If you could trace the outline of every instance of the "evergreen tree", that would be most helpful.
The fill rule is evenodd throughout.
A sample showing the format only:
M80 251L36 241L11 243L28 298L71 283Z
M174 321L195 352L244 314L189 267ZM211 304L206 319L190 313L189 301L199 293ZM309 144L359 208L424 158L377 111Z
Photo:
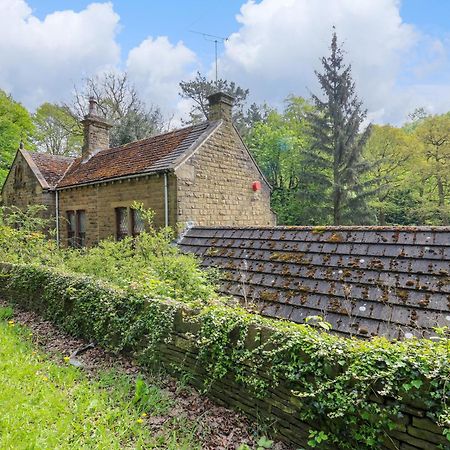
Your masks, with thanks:
M344 64L343 51L338 44L336 32L333 32L330 56L321 58L323 73L316 72L324 96L323 100L316 95L312 96L315 108L309 116L312 145L305 153L301 171L301 187L300 194L304 204L311 206L311 222L331 222L336 225L347 223L369 223L374 220L367 206L367 199L371 192L370 182L362 180L370 165L362 157L363 148L370 134L371 126L361 130L367 111L362 108L362 104L355 92L355 84L351 76L351 66Z

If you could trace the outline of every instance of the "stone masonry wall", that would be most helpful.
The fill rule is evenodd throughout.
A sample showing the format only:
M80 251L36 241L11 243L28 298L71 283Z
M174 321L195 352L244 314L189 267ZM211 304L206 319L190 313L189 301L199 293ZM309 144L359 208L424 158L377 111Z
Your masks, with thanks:
M15 206L25 211L29 205L45 205L47 208L46 212L43 214L45 218L55 217L55 194L54 192L43 189L33 172L25 160L21 153L18 153L12 167L9 175L6 180L2 190L2 205L7 206Z
M153 350L157 359L162 365L178 374L189 374L188 380L192 385L205 390L212 399L221 404L241 411L254 420L262 422L275 430L275 437L303 448L308 447L309 430L320 428L320 422L309 423L299 420L300 412L312 406L293 394L299 388L294 381L289 381L281 376L277 385L272 382L266 395L256 397L234 374L251 367L242 361L239 368L231 368L225 376L206 386L208 361L200 360L198 343L202 324L198 312L185 305L162 300L152 304L159 309L160 317L167 317L167 311L171 311L171 326L167 329L168 333ZM104 308L109 312L116 302L120 305L126 298L120 293L87 278L64 275L41 267L16 266L0 262L0 273L3 281L0 285L0 295L5 299L22 307L31 309L63 326L76 323L82 337L96 340L106 346L114 346L113 342L105 342L105 327L108 327L108 340L114 340L116 333L121 333L121 328L108 320L99 324L97 319L89 315L83 316L84 312L90 310L90 302L95 302L97 314L101 315ZM443 430L427 417L426 400L429 396L425 382L422 387L424 401L402 398L401 413L394 419L395 423L385 436L380 450L415 450L450 449L450 444L443 434ZM277 331L262 324L250 324L244 345L249 350L273 345L272 333ZM148 342L152 342L151 334L146 337L144 329L141 338L130 350L139 352L141 344L145 349ZM94 297L83 294L78 299L73 297L78 288L83 293L88 289L92 290ZM257 373L259 377L272 380L262 367ZM376 401L380 403L391 401L388 397L377 396ZM65 287L74 285L78 287L69 293ZM334 429L339 430L340 419L336 418ZM329 366L328 370L341 370ZM74 301L81 303L75 308ZM35 281L30 283L30 274ZM318 448L330 448L322 445Z
M239 410L255 421L263 421L269 426L273 425L278 439L308 448L307 444L310 429L317 428L318 423L305 423L298 419L298 413L304 406L300 398L291 393L296 390L296 385L281 379L279 385L269 388L267 397L257 398L240 384L229 372L225 377L215 382L207 390L207 395L220 404ZM450 449L450 444L443 434L443 429L427 418L427 405L404 398L399 417L394 419L395 427L386 434L384 446L379 450L415 450ZM193 375L190 382L198 388L204 388L203 381L208 375L199 363L197 349L195 343L200 325L192 319L193 312L186 308L178 313L171 339L160 345L161 359L166 367L177 367ZM245 346L250 349L254 348L254 343L262 344L270 339L271 329L251 326ZM263 379L267 376L262 372L258 373Z
M270 187L265 183L235 130L229 122L224 122L190 158L175 171L178 178L177 191L177 202L178 222L183 223L193 221L198 225L231 225L254 226L275 225L275 217L270 208ZM261 190L257 192L252 191L252 181L261 181Z
M59 192L60 214L60 230L61 242L62 246L67 246L67 211L76 210L86 210L86 246L92 246L104 239L116 236L116 223L115 208L122 207L130 207L134 201L142 202L145 208L150 208L155 212L154 225L158 228L164 226L164 175L152 175L144 177L134 178L62 190ZM176 223L175 194L175 181L173 176L169 176L169 225L174 227Z

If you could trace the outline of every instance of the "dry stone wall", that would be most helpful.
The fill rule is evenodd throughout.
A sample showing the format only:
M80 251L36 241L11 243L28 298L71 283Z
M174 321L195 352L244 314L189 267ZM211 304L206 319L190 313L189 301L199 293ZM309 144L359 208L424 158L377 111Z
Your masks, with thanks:
M96 341L109 348L114 348L125 332L118 324L130 323L131 327L144 320L147 308L151 308L152 327L143 330L128 350L139 354L141 349L148 349L147 342L155 342L151 352L163 366L175 373L185 375L191 384L203 390L218 403L241 411L251 418L274 428L276 437L301 447L307 447L311 429L334 427L334 431L345 436L348 430L342 427L343 419L337 417L332 425L315 420L299 419L305 411L313 405L295 394L301 385L281 373L276 382L265 366L255 366L249 361L240 362L210 384L211 374L208 370L209 363L213 361L203 354L198 344L205 318L198 311L181 304L169 301L146 301L141 303L143 309L137 309L138 299L134 296L130 313L136 319L131 321L131 316L124 322L123 314L127 314L127 293L115 290L89 278L62 274L48 269L0 264L0 295L7 300L38 312L68 330L76 330L79 335ZM429 418L430 410L426 403L429 398L429 387L424 383L415 397L403 395L399 413L394 417L391 429L384 429L384 443L377 448L384 450L415 450L450 449L449 443L443 434L444 430ZM265 346L274 346L273 333L278 332L265 324L253 324L249 326L243 346L250 351ZM260 395L242 381L242 374L250 370L261 379L269 382L268 390ZM155 340L154 328L157 318L159 323L170 322L169 327ZM388 406L393 400L386 395L378 394L373 400L378 404ZM119 322L115 320L110 311L117 306L121 314ZM232 339L224 344L232 347L222 349L229 353L235 346ZM327 372L340 371L343 367L328 367ZM322 444L316 448L349 448L345 447L331 447Z

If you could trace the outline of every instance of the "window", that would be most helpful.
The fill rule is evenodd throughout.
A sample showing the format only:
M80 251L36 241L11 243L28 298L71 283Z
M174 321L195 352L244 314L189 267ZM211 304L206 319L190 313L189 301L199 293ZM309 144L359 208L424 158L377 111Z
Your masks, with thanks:
M67 211L67 216L68 244L69 247L76 247L76 238L75 240L76 232L76 220L75 211Z
M124 207L120 207L115 209L116 213L116 238L117 240L121 240L128 236L129 225L128 222L128 208Z
M131 210L132 226L132 233L133 237L135 237L144 231L144 222L141 211L134 209Z
M75 211L67 211L67 214L68 246L76 248L80 248L85 246L86 240L86 214L84 210L79 210Z
M86 214L84 210L81 210L77 211L77 237L78 245L79 247L83 247L85 246L86 238Z

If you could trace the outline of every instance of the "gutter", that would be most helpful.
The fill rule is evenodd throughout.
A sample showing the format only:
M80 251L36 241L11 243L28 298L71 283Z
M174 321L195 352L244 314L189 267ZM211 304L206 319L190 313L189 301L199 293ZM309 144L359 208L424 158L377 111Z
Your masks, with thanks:
M57 245L59 248L60 244L60 240L59 223L59 193L56 189L56 237Z
M108 178L100 180L96 180L94 181L81 183L65 186L56 186L56 190L63 191L61 190L69 189L86 186L94 185L98 185L103 183L107 183L114 182L118 180L124 180L138 178L148 176L152 176L164 173L162 170L156 170L154 171L150 171L132 175L128 175L117 177Z

